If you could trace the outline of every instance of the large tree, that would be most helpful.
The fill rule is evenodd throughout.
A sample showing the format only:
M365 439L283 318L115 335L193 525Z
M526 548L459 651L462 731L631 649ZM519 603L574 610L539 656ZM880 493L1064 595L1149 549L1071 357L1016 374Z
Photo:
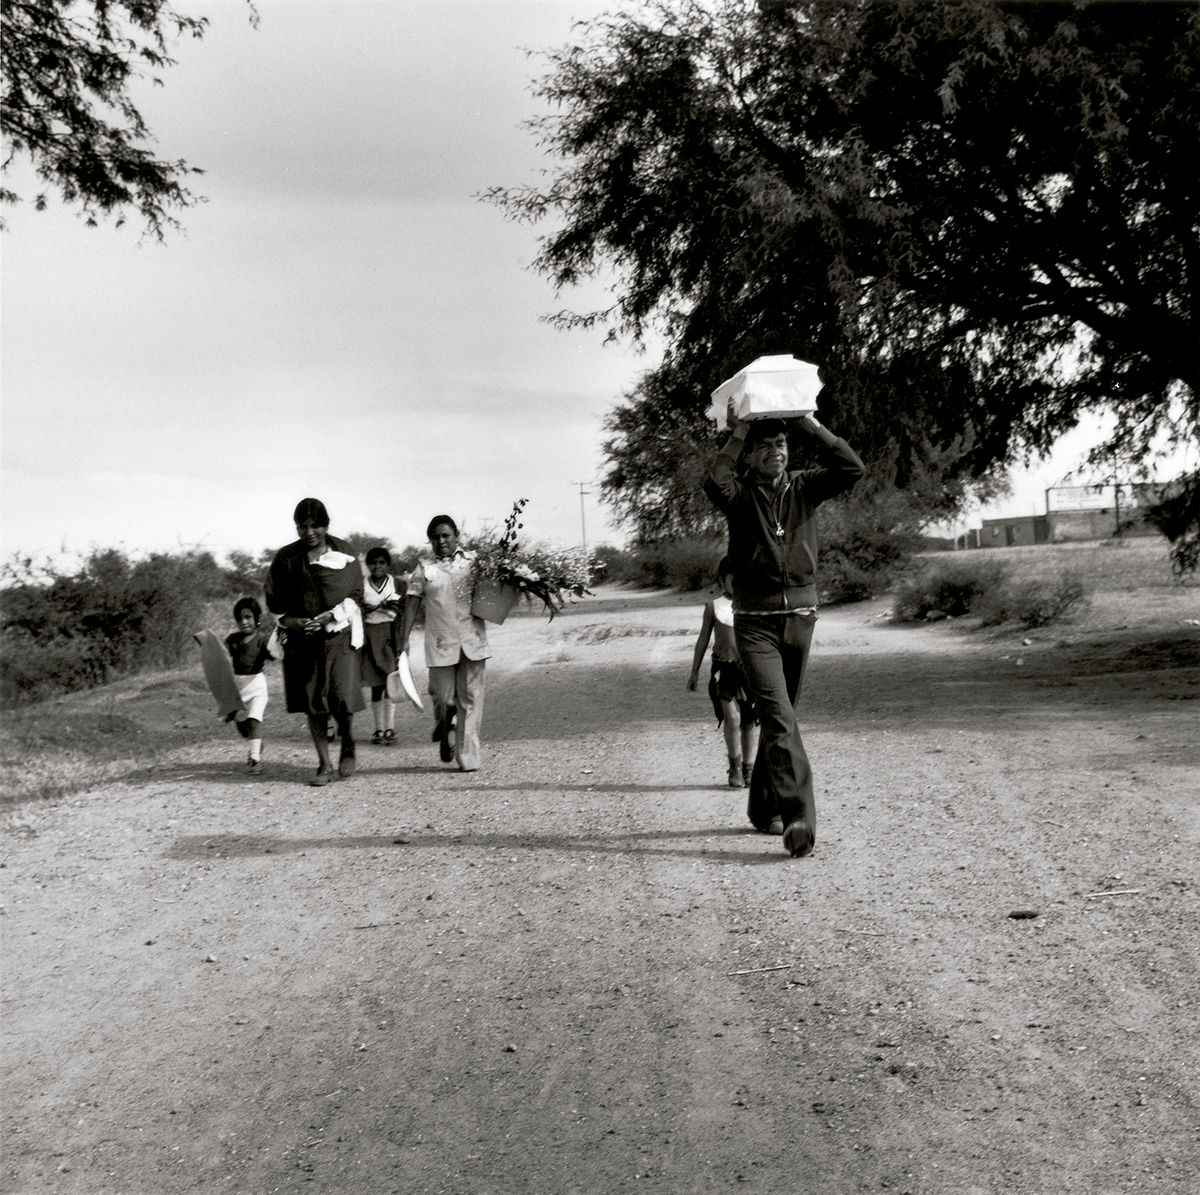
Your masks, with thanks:
M0 110L4 172L17 160L28 159L45 189L34 195L35 206L43 208L53 190L65 204L78 208L90 226L109 216L121 225L129 212L141 219L149 232L159 238L178 222L174 213L198 201L186 182L201 171L184 161L158 157L153 147L153 137L133 97L138 82L161 84L162 71L175 64L168 51L172 38L204 36L208 19L179 13L167 0L0 0L4 36L0 40L0 69L3 91ZM8 186L0 188L0 202L15 203L20 197ZM251 4L251 22L258 18Z
M999 3L994 0L863 0L834 4L758 0L655 0L643 8L583 25L576 44L552 54L537 91L550 107L534 128L556 164L542 185L493 192L514 218L554 220L535 265L561 289L608 270L616 271L615 304L605 312L560 312L558 321L642 340L652 331L666 342L664 358L609 420L607 495L636 530L669 529L696 483L694 462L712 443L703 414L710 388L761 352L792 352L826 367L828 420L874 457L892 460L898 485L922 487L930 510L954 508L968 486L995 479L1007 464L1048 447L1087 412L1111 409L1118 418L1106 451L1126 462L1146 462L1156 438L1176 444L1199 437L1195 280L1199 263L1200 10L1193 3Z

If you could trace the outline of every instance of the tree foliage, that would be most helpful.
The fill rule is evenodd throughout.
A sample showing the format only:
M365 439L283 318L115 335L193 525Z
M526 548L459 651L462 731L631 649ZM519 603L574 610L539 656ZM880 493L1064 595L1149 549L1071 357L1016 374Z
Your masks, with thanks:
M228 577L208 552L155 553L142 560L131 560L122 550L95 548L74 572L66 572L51 564L37 564L30 558L12 560L0 573L5 586L0 631L0 707L94 686L146 669L176 666L192 649L192 635L202 624L207 603L221 598L233 602Z
M1104 451L1126 461L1146 461L1156 434L1176 443L1198 438L1195 280L1199 264L1197 142L1200 110L1200 11L1193 3L1001 3L996 0L851 0L840 4L721 0L653 0L635 11L589 22L573 45L553 53L537 91L550 108L533 126L556 165L541 185L491 192L513 218L552 221L535 265L560 289L615 270L615 303L605 311L558 313L556 321L644 341L653 333L665 340L665 356L609 419L607 497L642 532L692 519L698 462L712 450L703 414L711 388L762 352L793 352L826 368L825 417L874 463L886 455L901 488L925 487L930 513L952 510L970 486L995 479L1006 465L1048 447L1087 412L1111 408L1118 418Z
M201 172L182 160L169 160L155 155L152 135L133 99L134 86L142 79L161 86L163 72L175 63L167 51L172 38L202 38L208 19L179 13L167 0L1 0L4 34L0 42L3 90L0 126L4 138L4 170L19 158L28 158L45 189L33 200L40 211L48 204L48 191L56 191L66 205L78 207L90 227L111 215L119 226L132 211L157 238L179 223L173 213L198 201L187 185L188 177ZM0 200L13 204L20 197L8 187L0 188Z

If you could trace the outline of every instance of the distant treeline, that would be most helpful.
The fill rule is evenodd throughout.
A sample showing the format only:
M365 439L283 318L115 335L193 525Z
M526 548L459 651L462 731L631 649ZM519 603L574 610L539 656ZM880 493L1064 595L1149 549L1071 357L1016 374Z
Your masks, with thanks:
M234 551L223 566L209 552L156 553L138 561L112 548L93 550L72 573L27 559L11 561L4 569L0 599L0 706L6 708L100 685L149 669L179 667L193 647L191 635L208 624L214 604L228 602L231 627L233 602L244 593L260 597L273 550L256 555ZM903 511L829 503L822 511L821 587L825 602L856 601L882 593L897 579L917 542ZM699 537L636 545L626 550L602 545L593 553L598 565L592 581L699 590L714 584L716 566L725 549L722 540ZM401 576L416 567L417 548L395 549L387 538L357 533L345 537L361 555L375 545L391 551L393 572Z
M24 561L7 565L0 628L0 702L4 708L102 684L145 669L179 665L210 601L233 597L237 584L209 553L155 554L134 562L117 549L94 550L72 574Z

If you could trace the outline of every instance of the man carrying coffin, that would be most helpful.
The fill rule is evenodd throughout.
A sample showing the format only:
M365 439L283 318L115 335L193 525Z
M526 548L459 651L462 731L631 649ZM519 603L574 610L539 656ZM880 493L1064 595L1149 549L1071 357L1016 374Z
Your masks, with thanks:
M732 399L726 415L732 433L714 460L703 488L728 522L735 636L744 674L758 708L761 728L760 743L752 774L747 813L752 824L763 833L782 833L784 846L793 857L808 855L816 842L816 814L811 771L796 713L818 609L816 509L821 502L851 488L865 472L863 462L849 445L822 426L810 410L793 419L739 418ZM789 472L789 426L804 438L806 470Z

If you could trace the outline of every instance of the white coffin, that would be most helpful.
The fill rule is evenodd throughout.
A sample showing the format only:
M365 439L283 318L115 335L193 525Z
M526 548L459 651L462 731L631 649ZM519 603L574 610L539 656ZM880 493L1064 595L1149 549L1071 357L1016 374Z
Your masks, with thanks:
M786 355L760 357L712 391L709 413L714 419L719 430L727 428L727 413L731 399L736 417L743 420L771 418L786 419L814 412L817 407L817 398L822 387L817 366Z

